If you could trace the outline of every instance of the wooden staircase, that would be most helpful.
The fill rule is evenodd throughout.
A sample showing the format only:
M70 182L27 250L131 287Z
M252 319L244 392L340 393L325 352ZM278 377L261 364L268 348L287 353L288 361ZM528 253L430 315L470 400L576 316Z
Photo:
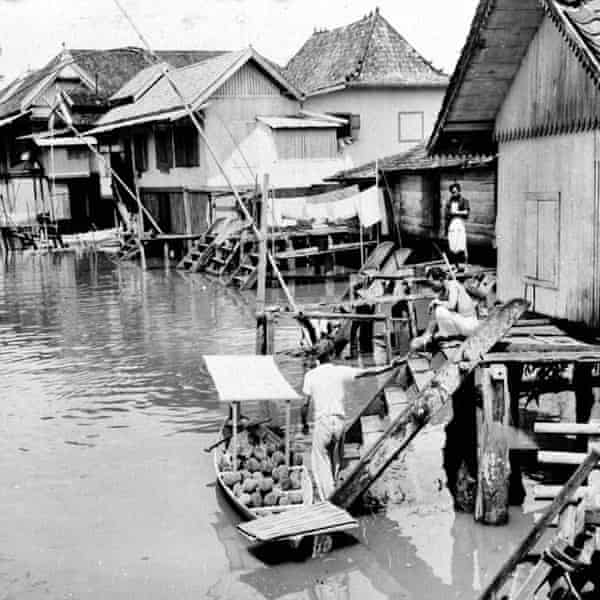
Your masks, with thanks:
M202 270L206 273L219 277L223 276L236 257L239 255L240 245L240 241L228 238L220 243L213 244L211 253L206 259Z
M259 255L253 248L253 251L245 254L243 258L233 272L229 280L229 284L237 286L240 289L250 289L256 284L258 273L258 263Z
M140 247L139 242L136 236L131 233L129 233L124 236L123 243L116 255L119 260L130 260L136 257L140 252Z

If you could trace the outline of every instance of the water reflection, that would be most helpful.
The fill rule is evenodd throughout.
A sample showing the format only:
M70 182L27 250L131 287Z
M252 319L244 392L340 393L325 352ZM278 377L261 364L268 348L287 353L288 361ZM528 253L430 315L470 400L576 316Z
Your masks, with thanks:
M3 397L0 406L0 474L4 485L0 500L0 584L9 597L34 598L42 590L49 597L108 598L271 598L316 600L378 598L416 599L473 598L518 538L518 517L509 528L474 528L471 517L456 518L437 481L441 460L439 439L424 440L398 472L399 497L407 500L384 514L362 518L359 534L338 539L336 551L320 560L303 560L288 551L250 548L235 530L238 517L215 489L211 456L202 450L211 443L224 415L200 356L205 353L254 353L255 337L253 293L240 294L204 277L159 269L144 273L134 264L115 265L106 255L14 255L10 255L0 267L0 356L3 372ZM277 358L286 377L299 390L306 366L299 360L283 355ZM294 291L300 301L318 301L344 287L297 286ZM295 347L300 336L292 322L281 321L276 334L277 349ZM354 390L349 407L350 414L378 384L364 379ZM270 303L282 293L272 289Z

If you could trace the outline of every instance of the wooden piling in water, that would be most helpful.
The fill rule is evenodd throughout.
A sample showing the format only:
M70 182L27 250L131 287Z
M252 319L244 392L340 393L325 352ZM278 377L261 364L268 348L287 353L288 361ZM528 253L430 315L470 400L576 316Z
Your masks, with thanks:
M507 374L505 365L491 365L478 370L479 382L482 394L482 407L478 411L478 433L477 437L478 453L478 466L477 491L475 505L475 520L488 524L498 525L506 523L508 519L510 466L509 467L509 449L506 428L510 423L510 397L508 391Z

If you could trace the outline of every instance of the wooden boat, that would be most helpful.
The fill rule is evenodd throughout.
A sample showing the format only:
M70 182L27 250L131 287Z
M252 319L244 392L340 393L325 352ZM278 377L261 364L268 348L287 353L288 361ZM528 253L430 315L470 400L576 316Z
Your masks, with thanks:
M217 483L228 500L240 515L248 520L263 516L292 511L300 507L313 504L314 500L313 483L309 472L304 465L294 466L288 466L290 475L296 471L300 477L300 489L279 490L280 496L288 498L289 504L256 507L246 505L240 500L240 496L235 494L231 486L227 485L225 473L235 471L222 471L221 466L223 457L231 454L233 442L223 444L213 449L213 459ZM265 441L275 445L279 448L285 447L285 440L266 425L258 425L259 435L264 436ZM229 419L226 419L220 431L218 440L231 436L231 425ZM302 503L292 503L291 498L297 494L301 494Z
M216 480L225 495L238 512L246 519L294 511L295 509L312 505L315 500L311 476L305 465L293 465L294 455L290 442L290 401L301 399L279 371L272 356L247 355L243 356L204 356L205 362L216 386L220 401L228 403L231 408L231 418L226 419L220 431L218 440L224 439L224 443L215 445L213 455ZM283 437L264 423L245 423L239 414L240 404L255 403L262 401L282 402L285 406L286 424ZM257 471L263 475L260 480L270 479L274 489L269 489L269 481L264 485L260 499L256 497L250 502L243 496L255 493L254 489L246 493L235 487L236 482L250 490L254 486L245 484L246 479L258 480ZM277 501L272 503L273 496L265 503L266 498L273 490ZM276 466L278 470L276 477L271 474ZM287 476L281 475L282 468L288 472ZM290 486L279 479L289 480ZM261 448L260 453L256 453L257 446ZM248 464L253 457L255 464ZM233 457L237 458L234 464Z

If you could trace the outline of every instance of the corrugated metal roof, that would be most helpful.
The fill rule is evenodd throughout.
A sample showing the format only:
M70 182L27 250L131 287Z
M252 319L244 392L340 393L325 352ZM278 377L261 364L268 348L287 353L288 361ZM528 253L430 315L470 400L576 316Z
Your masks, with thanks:
M342 125L332 121L301 117L277 117L279 116L270 117L260 116L256 119L264 123L273 129L288 129L311 128L336 128Z
M309 95L338 86L362 85L393 86L445 86L448 81L447 75L440 70L435 68L412 47L376 10L358 21L329 31L318 31L311 36L286 66L285 73L302 90Z

